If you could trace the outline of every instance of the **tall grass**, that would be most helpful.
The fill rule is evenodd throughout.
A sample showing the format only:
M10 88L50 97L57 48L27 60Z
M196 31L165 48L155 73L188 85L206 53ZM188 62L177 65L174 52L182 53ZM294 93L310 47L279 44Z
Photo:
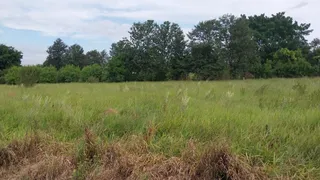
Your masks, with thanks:
M320 79L282 79L206 82L142 82L103 84L61 84L39 85L29 89L15 86L0 86L0 146L4 146L17 139L22 139L27 133L35 130L53 137L57 141L65 143L75 143L82 138L84 129L88 128L98 137L101 142L114 142L132 135L143 135L152 153L160 153L167 157L181 156L190 138L204 147L210 143L226 141L231 147L233 153L246 156L263 165L270 175L285 175L305 178L308 173L320 178Z

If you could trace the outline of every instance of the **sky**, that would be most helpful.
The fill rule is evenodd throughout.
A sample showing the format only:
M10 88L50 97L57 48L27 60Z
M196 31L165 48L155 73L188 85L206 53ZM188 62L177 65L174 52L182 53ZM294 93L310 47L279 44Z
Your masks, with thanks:
M309 41L316 37L320 37L320 21L317 19L319 15L318 10L320 6L320 0L218 0L122 0L118 1L112 0L6 0L0 0L0 43L12 46L23 52L22 64L26 65L37 64L42 64L45 60L47 55L46 51L49 46L52 45L55 39L60 38L68 45L79 44L87 51L95 49L109 51L111 44L121 39L128 36L128 32L133 22L142 22L149 19L153 19L160 23L167 20L178 23L186 33L189 31L200 21L216 18L224 14L232 14L238 16L242 14L251 15L263 13L269 15L284 11L287 15L291 16L300 23L311 23L311 28L315 31L308 37Z

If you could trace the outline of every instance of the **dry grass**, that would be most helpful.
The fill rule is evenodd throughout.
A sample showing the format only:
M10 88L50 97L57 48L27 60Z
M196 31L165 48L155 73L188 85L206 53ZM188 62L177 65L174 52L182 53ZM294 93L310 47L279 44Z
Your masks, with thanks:
M72 170L75 169L71 159L67 157L67 149L71 147L66 144L61 144L53 142L47 137L41 137L38 135L34 134L32 135L28 135L23 139L19 141L15 141L8 145L7 147L0 150L0 179L68 179L72 177Z
M22 140L13 142L5 148L0 150L1 159L0 170L0 175L1 179L73 179L77 171L79 179L153 179L157 180L168 179L228 179L232 180L245 179L267 179L267 177L260 168L255 167L249 164L244 158L238 157L232 154L227 147L213 146L202 152L196 146L190 141L182 157L165 157L164 155L153 153L149 150L148 145L143 136L134 136L106 145L98 145L93 133L85 128L84 139L85 144L84 151L84 155L85 159L82 161L76 160L76 155L68 153L74 151L72 146L64 146L37 135L29 136ZM202 153L197 154L195 151Z

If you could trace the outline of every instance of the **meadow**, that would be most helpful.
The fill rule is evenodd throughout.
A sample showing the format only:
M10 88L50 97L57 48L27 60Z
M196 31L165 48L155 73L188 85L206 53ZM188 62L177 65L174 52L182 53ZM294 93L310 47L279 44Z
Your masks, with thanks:
M32 88L4 85L0 85L0 179L21 179L25 178L36 179L193 179L320 179L320 78L303 78L299 79L238 80L228 81L208 81L194 82L188 81L166 82L95 83L47 84L39 84Z

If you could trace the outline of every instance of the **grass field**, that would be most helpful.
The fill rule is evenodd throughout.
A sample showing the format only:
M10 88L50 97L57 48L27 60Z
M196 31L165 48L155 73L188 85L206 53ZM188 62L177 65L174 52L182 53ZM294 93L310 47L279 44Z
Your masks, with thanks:
M0 148L0 179L23 179L24 177L50 179L60 178L97 179L206 179L247 179L320 179L320 78L306 79L284 79L202 82L143 82L100 84L41 84L31 88L0 85Z

